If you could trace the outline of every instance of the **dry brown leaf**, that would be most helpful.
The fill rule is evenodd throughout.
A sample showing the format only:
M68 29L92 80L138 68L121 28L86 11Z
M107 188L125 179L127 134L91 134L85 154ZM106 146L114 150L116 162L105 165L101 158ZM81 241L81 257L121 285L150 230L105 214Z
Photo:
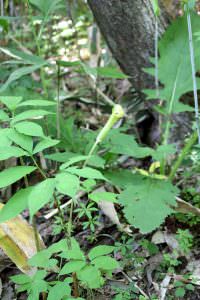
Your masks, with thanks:
M16 265L21 271L27 274L31 274L34 272L34 268L33 268L28 265L28 261L31 257L37 253L33 228L29 225L27 221L20 216L18 216L6 222L0 224L0 247L3 251ZM44 248L44 244L40 238L40 244L41 248ZM0 208L4 207L0 203Z

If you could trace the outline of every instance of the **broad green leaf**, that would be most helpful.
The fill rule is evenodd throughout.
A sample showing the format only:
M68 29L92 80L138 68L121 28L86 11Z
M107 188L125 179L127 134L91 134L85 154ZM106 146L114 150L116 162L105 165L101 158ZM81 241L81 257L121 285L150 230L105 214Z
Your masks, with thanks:
M114 185L115 185L121 188L125 188L131 185L136 182L140 182L141 177L140 176L139 174L135 174L132 172L128 170L122 169L115 169L117 170L108 171L104 172L105 177Z
M45 158L55 161L63 163L72 158L77 156L77 154L76 153L68 152L64 152L60 153L54 153L46 155L45 154Z
M153 149L146 147L142 147L138 145L133 136L127 134L121 133L120 134L117 130L113 130L109 137L109 145L110 150L109 150L111 153L122 154L130 156L137 158L148 157L146 156L151 156L153 152Z
M27 175L34 171L36 168L32 166L15 166L17 167L12 167L5 170L1 172L0 173L0 188L2 188L10 185L22 178L26 175Z
M0 121L7 122L5 121L9 121L9 117L7 113L2 110L0 110Z
M53 197L53 195L55 187L55 179L50 179L47 179L33 187L28 199L28 205L30 213L30 216L33 217L35 213L39 210L50 201Z
M79 186L80 186L78 177L74 175L67 173L61 173L56 175L56 189L61 193L69 196L73 198L75 197L78 190L79 190Z
M98 203L98 202L103 201L107 201L109 202L116 203L119 201L116 199L118 195L110 192L92 192L94 193L89 194L89 198L94 201Z
M56 145L61 141L57 140L54 140L48 137L46 138L45 138L36 145L33 152L35 154L44 150L48 148L52 147Z
M85 155L78 155L80 156L76 156L71 158L65 163L60 166L60 170L64 170L65 169L71 165L72 165L79 162L84 161L89 157Z
M11 123L11 124L15 124L17 122L22 121L27 119L31 119L39 117L42 117L46 115L53 114L53 113L48 111L42 110L30 110L20 113L14 117Z
M96 259L95 258L100 256L105 255L112 253L115 249L115 247L113 246L104 245L100 245L93 248L93 249L89 251L88 256L90 260Z
M175 197L179 194L179 190L169 182L164 180L160 180L149 177L144 177L140 175L140 178L137 177L127 189L121 193L119 197L119 201L124 207L124 212L127 219L130 224L137 228L139 228L142 233L147 233L159 227L166 217L173 212L171 206L176 206L176 201Z
M16 109L18 105L23 99L22 97L6 96L0 96L0 102L4 103L4 105L6 105L10 111L14 111Z
M79 169L75 167L71 167L64 170L66 171L73 174L77 175L84 178L93 179L99 179L106 180L106 179L101 173L101 172L95 169L89 168L91 167L87 167L80 169Z
M14 127L19 133L30 136L44 137L44 135L43 130L41 126L33 122L28 121L24 121L24 122L17 123Z
M159 94L159 98L165 101L165 113L168 114L173 113L177 113L183 111L191 111L191 108L189 106L179 102L180 97L184 94L188 92L193 90L193 86L191 66L190 57L188 35L187 21L187 17L185 16L177 19L170 25L164 34L159 43L159 52L160 56L159 61L159 80L164 87L160 89ZM199 42L193 39L194 48L196 69L199 70L200 68L200 61ZM200 23L200 17L196 14L192 14L192 28L193 32L199 31ZM148 99L157 99L156 92L155 90L148 90L144 92L148 95ZM154 70L152 68L144 70L148 73L154 74ZM197 77L197 81L198 89L200 86L200 81Z
M176 152L176 148L174 144L170 144L166 145L159 145L156 149L152 155L153 159L157 161L161 161L170 155L174 154Z
M63 8L63 5L59 4L63 1L61 0L53 0L55 1L49 0L30 0L30 3L39 9L43 14L47 16L51 13L52 13L61 8Z
M91 263L97 267L99 269L107 271L107 270L111 270L111 271L117 268L119 268L119 264L114 258L107 256L102 256L98 257L94 259L93 259Z
M56 105L56 102L55 101L43 100L29 100L25 101L19 104L18 106L24 107L22 106L37 106L35 107L41 106L46 107L47 105L47 107Z
M123 73L118 69L113 67L99 67L98 66L97 71L98 76L108 78L122 79L130 77L128 76Z
M30 66L19 68L12 73L10 75L6 82L2 85L1 85L0 89L0 93L1 93L6 90L9 86L10 84L24 76L30 74L40 68L44 66L44 63L40 64L38 64L36 65Z
M0 51L1 51L8 56L12 57L12 58L16 59L20 62L23 62L27 64L34 64L32 65L39 64L45 64L46 62L45 60L40 57L30 54L14 49L2 47L0 47Z
M34 256L30 258L28 262L30 266L41 268L44 268L51 269L55 268L58 262L56 259L51 259L46 255L46 251L44 250L42 250L34 255Z
M0 147L0 161L3 160L5 160L12 157L19 157L24 156L29 154L20 148L13 146L9 146L7 147Z
M33 147L33 141L32 137L24 135L25 134L18 133L15 129L11 129L8 133L8 138L13 142L30 153L32 153Z
M47 300L61 300L66 298L66 296L68 300L70 298L68 298L71 294L71 289L68 283L64 282L57 282L54 286L50 288L50 290L48 294Z
M65 264L61 270L59 274L60 275L65 275L75 272L80 271L82 268L86 266L86 262L85 261L75 260L73 261L71 261Z
M25 189L21 189L12 196L8 202L4 206L0 212L0 223L4 222L15 217L28 207L28 197L31 191L32 191L32 187L29 187Z
M63 248L63 241L61 245L62 249L62 254L60 256L66 259L71 260L80 260L85 261L85 257L77 241L73 238L71 238L71 245L70 249L65 243ZM56 246L57 250L60 247Z
M79 280L86 284L90 289L94 289L99 288L104 284L104 281L101 275L101 272L95 266L89 265L77 272L77 276Z
M0 129L0 145L4 145L4 147L8 147L11 146L12 142L8 137L10 130L10 128L3 128L5 129Z

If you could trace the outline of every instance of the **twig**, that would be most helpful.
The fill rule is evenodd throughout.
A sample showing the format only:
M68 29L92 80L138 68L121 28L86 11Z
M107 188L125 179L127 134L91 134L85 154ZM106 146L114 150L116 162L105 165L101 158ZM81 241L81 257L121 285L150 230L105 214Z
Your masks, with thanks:
M121 272L126 279L131 283L134 283L134 285L139 291L142 295L148 299L150 299L150 298L137 284L123 271L121 271Z

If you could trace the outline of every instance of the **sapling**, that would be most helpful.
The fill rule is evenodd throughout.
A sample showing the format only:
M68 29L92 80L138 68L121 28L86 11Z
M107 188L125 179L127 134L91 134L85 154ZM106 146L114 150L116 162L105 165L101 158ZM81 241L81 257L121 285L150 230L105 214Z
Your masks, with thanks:
M191 64L192 71L193 87L194 98L195 108L195 113L196 123L198 138L198 142L200 145L200 134L199 115L199 110L198 99L197 90L196 71L194 54L193 37L191 19L191 15L190 13L192 9L194 9L196 1L197 0L183 0L184 9L187 15L188 33L189 41L189 45Z

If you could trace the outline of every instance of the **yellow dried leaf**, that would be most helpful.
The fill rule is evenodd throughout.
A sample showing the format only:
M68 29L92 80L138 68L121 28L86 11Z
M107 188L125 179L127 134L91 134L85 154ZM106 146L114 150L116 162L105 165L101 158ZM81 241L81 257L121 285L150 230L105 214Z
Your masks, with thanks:
M31 274L34 272L34 268L33 268L28 265L28 261L31 257L37 253L33 228L29 225L27 221L22 218L20 215L10 220L0 224L0 247L3 251L16 265L21 271L27 274ZM40 238L40 244L41 248L44 248L44 244ZM0 210L3 206L3 204L0 204Z

